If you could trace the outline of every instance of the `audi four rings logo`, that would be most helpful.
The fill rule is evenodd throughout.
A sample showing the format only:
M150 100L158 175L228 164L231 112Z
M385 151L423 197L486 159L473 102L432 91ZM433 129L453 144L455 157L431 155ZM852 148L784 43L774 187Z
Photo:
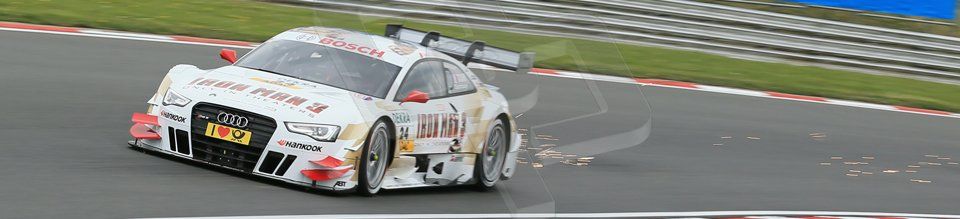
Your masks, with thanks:
M242 128L246 127L249 121L246 117L241 116L224 112L220 112L217 116L217 121L222 124L226 124L235 126L241 128Z

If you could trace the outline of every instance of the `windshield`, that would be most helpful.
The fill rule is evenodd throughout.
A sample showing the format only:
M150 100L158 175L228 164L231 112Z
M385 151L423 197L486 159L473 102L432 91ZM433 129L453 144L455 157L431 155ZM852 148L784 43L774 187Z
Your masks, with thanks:
M269 41L262 45L237 62L236 66L259 70L292 77L323 84L379 98L384 98L401 67L363 55L328 47L303 42L288 40Z

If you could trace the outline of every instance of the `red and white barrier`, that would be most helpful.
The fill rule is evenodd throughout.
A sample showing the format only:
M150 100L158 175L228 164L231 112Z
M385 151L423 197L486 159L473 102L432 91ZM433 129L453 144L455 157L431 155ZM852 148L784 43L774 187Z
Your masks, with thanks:
M149 34L126 32L95 29L66 27L20 23L12 22L0 22L0 30L44 33L66 35L87 36L92 37L122 39L161 42L201 45L216 46L238 48L252 48L258 45L257 43L238 41L203 38L186 36L173 36Z

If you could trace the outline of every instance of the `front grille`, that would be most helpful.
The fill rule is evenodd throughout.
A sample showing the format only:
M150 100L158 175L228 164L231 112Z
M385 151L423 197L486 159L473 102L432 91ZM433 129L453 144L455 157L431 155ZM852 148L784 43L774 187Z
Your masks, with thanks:
M229 107L207 103L198 103L193 109L191 116L192 124L191 122L192 150L194 159L208 162L230 167L249 172L253 170L260 156L263 152L277 126L275 120L265 116ZM244 128L226 125L235 128L252 132L250 144L246 145L226 141L210 137L204 135L208 123L213 123L223 125L217 122L217 116L220 112L224 112L246 117L249 121L248 125Z

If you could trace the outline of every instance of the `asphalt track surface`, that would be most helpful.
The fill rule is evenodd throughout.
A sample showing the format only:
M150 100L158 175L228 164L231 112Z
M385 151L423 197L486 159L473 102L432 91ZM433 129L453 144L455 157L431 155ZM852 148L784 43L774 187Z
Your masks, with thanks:
M484 80L501 87L519 113L519 125L546 139L531 139L529 145L556 144L563 152L596 157L589 166L573 166L547 160L543 169L522 163L514 180L507 181L492 192L478 192L464 188L391 190L373 198L312 192L128 149L129 114L145 110L145 100L153 93L167 69L182 62L208 68L226 65L216 57L218 47L0 31L0 159L0 218L94 218L385 213L634 212L738 210L809 210L960 214L960 166L949 163L960 161L960 120L948 118L791 101L540 76L482 72ZM851 169L871 172L848 176ZM882 173L889 168L899 173ZM842 162L865 162L856 165Z

